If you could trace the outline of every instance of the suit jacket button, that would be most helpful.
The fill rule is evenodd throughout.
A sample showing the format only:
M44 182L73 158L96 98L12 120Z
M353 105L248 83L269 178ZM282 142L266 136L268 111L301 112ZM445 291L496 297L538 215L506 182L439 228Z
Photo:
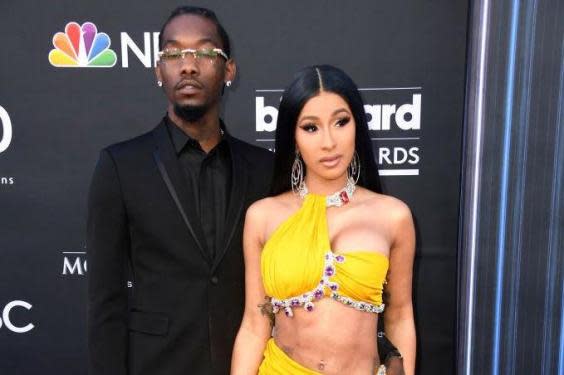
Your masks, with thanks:
M219 281L217 277L218 276L214 276L211 278L211 282L213 285L217 285Z

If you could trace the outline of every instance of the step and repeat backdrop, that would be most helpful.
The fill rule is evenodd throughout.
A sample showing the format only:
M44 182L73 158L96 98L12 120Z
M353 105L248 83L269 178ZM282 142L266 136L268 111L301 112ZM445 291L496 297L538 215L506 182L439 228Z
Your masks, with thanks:
M179 5L198 5L214 9L232 39L234 57L238 64L238 77L224 96L223 117L232 135L266 148L272 148L280 95L297 70L306 65L325 63L336 65L350 74L361 89L374 145L379 148L376 157L387 193L399 197L411 206L416 222L418 238L414 285L418 347L419 374L453 374L455 346L457 243L468 1L313 1L305 3L274 1L203 1L187 4L170 1L57 1L25 2L5 0L0 5L0 37L3 47L0 69L0 374L86 374L86 280L88 272L88 251L85 247L86 197L93 168L102 147L137 135L154 127L165 113L166 101L154 75L159 30L172 9Z

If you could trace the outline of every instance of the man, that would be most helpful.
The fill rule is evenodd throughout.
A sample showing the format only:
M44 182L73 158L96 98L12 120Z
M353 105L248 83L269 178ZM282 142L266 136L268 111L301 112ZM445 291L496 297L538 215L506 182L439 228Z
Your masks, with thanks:
M161 29L159 61L156 68L157 84L163 88L168 100L167 115L155 129L134 139L110 146L101 152L90 189L87 239L89 262L89 372L93 375L147 375L228 374L233 341L242 316L244 300L244 268L242 252L242 224L247 206L266 194L270 177L272 153L230 137L219 117L221 94L235 78L236 66L230 55L229 38L213 12L202 8L182 7L174 11ZM134 280L129 297L126 285L129 276Z

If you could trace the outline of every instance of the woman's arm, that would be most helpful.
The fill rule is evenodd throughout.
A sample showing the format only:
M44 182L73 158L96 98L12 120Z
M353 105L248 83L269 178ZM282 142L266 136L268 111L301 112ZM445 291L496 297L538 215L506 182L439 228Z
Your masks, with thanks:
M404 366L406 375L413 375L415 371L416 339L412 299L412 279L415 250L415 232L411 212L405 204L398 202L393 211L394 232L392 246L390 252L390 264L387 284L385 288L389 296L384 317L385 332L392 343L398 348L404 359Z
M260 305L265 303L265 293L262 282L260 264L264 223L260 202L256 202L248 209L245 220L243 239L243 244L245 264L245 309L241 325L236 338L233 352L231 368L231 375L256 375L260 364L262 360L266 342L271 337L271 327L269 317L262 314Z

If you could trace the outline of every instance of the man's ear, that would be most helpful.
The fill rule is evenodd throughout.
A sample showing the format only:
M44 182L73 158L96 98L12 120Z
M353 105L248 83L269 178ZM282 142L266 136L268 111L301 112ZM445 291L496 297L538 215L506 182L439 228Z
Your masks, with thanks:
M225 68L225 82L229 81L233 82L234 81L236 77L236 73L237 69L236 64L234 60L230 58L230 59L226 61Z
M160 62L157 61L155 68L155 75L158 83L163 81L162 77L161 68Z

